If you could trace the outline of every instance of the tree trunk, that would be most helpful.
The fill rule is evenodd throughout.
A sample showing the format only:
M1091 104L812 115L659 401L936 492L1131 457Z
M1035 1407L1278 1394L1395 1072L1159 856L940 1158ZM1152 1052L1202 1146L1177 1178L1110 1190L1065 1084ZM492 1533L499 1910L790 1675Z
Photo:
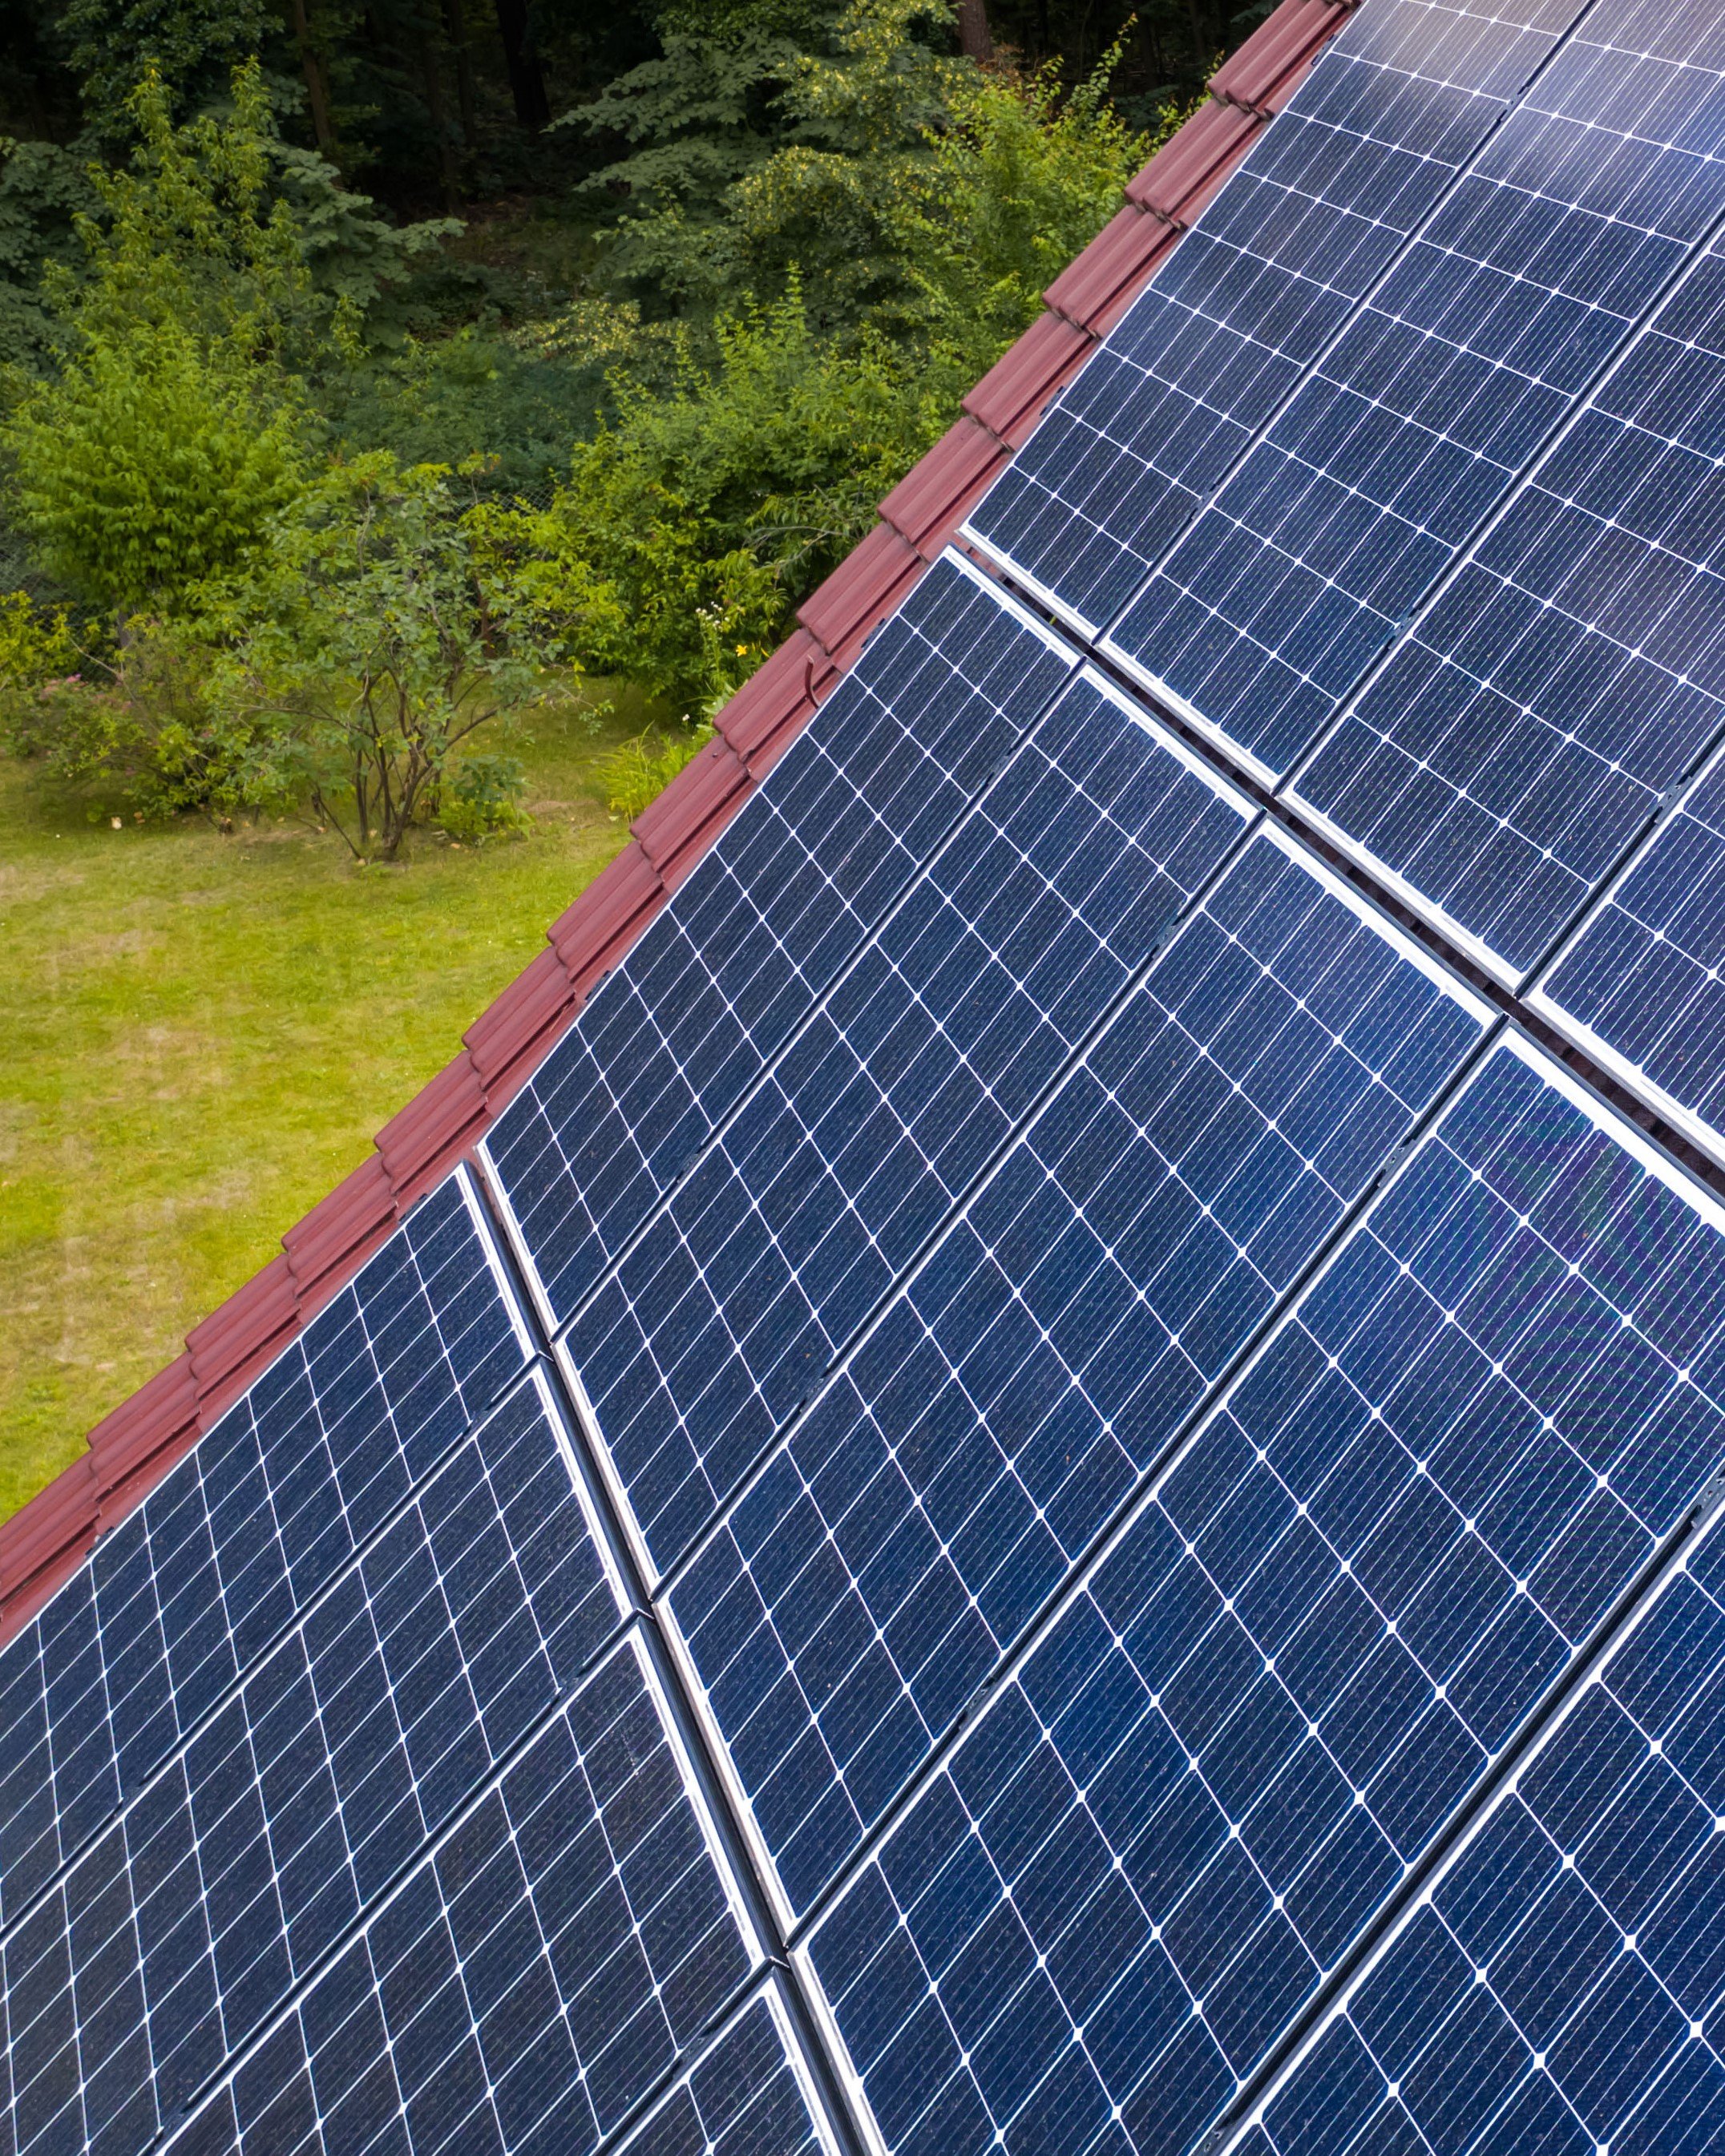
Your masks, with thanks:
M457 97L464 146L470 152L475 145L475 95L471 55L467 41L464 0L444 0L445 22L455 64Z
M455 144L446 101L438 49L439 39L435 26L427 23L422 47L421 64L428 111L437 140L444 207L446 215L459 215L461 205Z
M523 127L536 130L545 126L550 118L548 100L539 60L531 37L527 0L494 0L517 120Z
M961 48L965 55L980 63L990 60L994 57L994 45L987 15L985 0L959 0L957 18Z
M309 105L317 146L323 157L336 162L337 146L331 114L328 91L321 59L314 44L305 0L290 0L293 31L307 88Z

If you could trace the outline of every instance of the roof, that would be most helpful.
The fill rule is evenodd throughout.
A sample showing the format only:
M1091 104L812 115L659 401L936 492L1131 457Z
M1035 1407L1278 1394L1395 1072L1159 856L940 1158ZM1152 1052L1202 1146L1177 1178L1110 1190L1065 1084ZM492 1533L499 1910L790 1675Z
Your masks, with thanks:
M634 822L624 849L547 930L547 946L471 1026L454 1060L377 1133L374 1152L282 1238L282 1252L187 1335L184 1352L89 1432L85 1453L0 1527L0 1645L14 1635L80 1565L99 1535L122 1520L353 1275L409 1211L474 1147L855 660L869 635L914 588L1055 395L1082 368L1348 17L1353 0L1284 0L1209 81L1208 97L1127 187L1123 207L1047 290L1044 312L963 400L961 418L880 503L879 523L798 610L799 628L718 714L714 739Z

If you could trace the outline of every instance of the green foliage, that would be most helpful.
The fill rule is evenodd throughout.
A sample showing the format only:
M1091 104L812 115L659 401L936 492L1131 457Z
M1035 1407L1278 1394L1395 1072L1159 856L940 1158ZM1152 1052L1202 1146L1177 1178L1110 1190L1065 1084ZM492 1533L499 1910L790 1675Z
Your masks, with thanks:
M520 803L526 784L526 768L519 758L498 753L475 752L465 756L440 788L438 824L447 834L459 842L480 844L493 836L525 834L531 823Z
M595 770L603 798L614 814L630 820L640 814L713 737L711 725L680 726L668 733L650 727L620 744L601 758Z
M67 261L75 247L77 219L98 209L100 201L85 162L70 151L53 143L0 138L0 367L39 371L46 366L56 341L56 326L43 295L44 276L50 263Z
M615 419L578 449L552 511L531 523L545 562L566 572L578 651L589 670L624 675L691 714L706 712L750 675L787 630L793 608L869 530L879 497L944 427L960 383L927 362L913 363L876 338L841 352L814 336L794 284L779 301L718 322L711 367L685 339L675 384L661 394L620 382Z
M443 337L408 337L393 350L374 353L327 384L322 400L333 436L350 454L385 447L405 464L485 459L484 490L506 497L522 491L546 498L565 468L575 439L591 429L606 396L603 359L548 334L511 333L490 322L470 326Z
M613 236L611 262L623 283L697 316L736 306L739 292L772 300L798 282L811 321L846 341L866 330L927 350L937 348L975 376L1035 316L1042 290L1117 208L1122 188L1158 139L1128 130L1107 100L1113 52L1070 95L1051 65L1025 74L1005 66L984 71L938 49L951 13L945 0L851 0L827 50L799 52L772 101L776 141L762 147L716 198L706 187L694 205L665 188L644 190L644 209L623 218ZM634 182L635 160L610 169Z
M213 675L212 701L238 725L275 743L270 769L257 775L259 793L306 799L319 824L335 830L357 860L396 860L412 825L439 807L442 782L473 736L544 696L544 670L559 654L557 643L510 585L488 574L497 557L439 466L403 470L377 452L336 468L291 516L280 519L257 567L213 598L207 617L225 649ZM495 767L483 784L497 795Z
M16 754L39 759L50 778L72 785L113 788L148 819L195 809L222 826L275 798L272 744L244 712L223 709L210 692L216 658L196 624L135 616L117 643L73 635L63 613L39 613L32 624L18 593L7 602L0 635L0 740Z
M660 56L639 64L598 96L552 124L578 127L590 136L620 138L630 149L586 184L588 193L628 198L623 236L631 236L634 224L666 215L704 222L722 192L768 155L772 143L772 104L799 56L792 40L770 28L745 23L729 38L691 28L666 30ZM623 276L648 274L625 253L619 265Z
M135 87L148 74L162 82L172 113L196 112L224 93L233 69L259 53L274 24L265 0L70 0L61 18L62 33L71 43L71 63L80 80L86 124L99 141L123 142L131 137L138 122Z
M90 605L122 612L179 603L200 581L241 565L259 547L273 516L292 501L304 480L300 415L277 401L231 347L208 344L168 322L92 341L54 382L33 388L11 419L4 439L16 470L13 507L41 566Z
M232 110L174 127L162 79L148 73L130 102L139 143L127 168L93 177L100 212L76 217L87 259L84 276L51 270L45 287L65 348L59 374L26 385L5 429L15 514L41 565L89 604L123 611L178 606L198 583L243 566L271 521L304 485L316 427L305 386L346 372L359 352L359 324L391 276L446 227L393 232L318 158L280 144L259 69L250 62L234 75Z
M299 798L360 858L394 857L416 820L479 834L511 824L508 762L466 737L539 692L542 669L567 658L667 700L685 726L622 751L615 787L633 803L678 767L695 730L788 633L796 605L871 528L878 501L950 423L963 391L1037 313L1041 290L1106 218L1150 146L1109 104L1111 55L1070 91L1051 68L979 67L952 53L951 0L672 0L657 11L660 57L628 70L574 116L627 153L603 173L614 297L580 294L557 315L514 330L490 317L448 336L412 328L410 290L451 226L392 227L321 157L281 141L256 63L234 74L231 110L174 126L167 85L150 74L130 105L138 146L127 169L95 177L99 211L80 218L89 269L48 272L59 372L23 387L5 431L13 507L44 569L122 624L112 675L36 699L62 772L120 775L137 797L219 812ZM149 682L167 716L138 716Z
M161 79L147 74L130 103L141 141L128 169L93 177L103 214L76 218L88 264L80 280L65 266L51 268L44 290L64 344L60 373L28 383L5 425L3 444L13 471L13 509L40 564L89 605L124 611L172 604L202 579L239 564L299 485L306 434L305 408L284 362L315 345L333 311L317 300L290 214L269 201L270 113L257 69L235 75L234 113L175 129Z
M41 607L23 590L15 590L0 598L0 723L15 700L31 696L46 683L76 671L82 654L64 607Z

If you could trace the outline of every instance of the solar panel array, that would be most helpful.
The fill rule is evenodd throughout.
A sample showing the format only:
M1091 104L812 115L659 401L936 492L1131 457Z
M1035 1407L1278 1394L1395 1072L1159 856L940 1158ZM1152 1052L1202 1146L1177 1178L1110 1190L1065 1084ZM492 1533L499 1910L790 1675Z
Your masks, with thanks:
M1696 2156L1725 2137L1725 1782L1717 1764L1725 1621L1725 1215L1699 1158L1725 1158L1725 680L1718 677L1725 18L1712 0L1368 0L972 517L973 559L942 557L454 1175L0 1656L0 2156L626 2151L635 2156Z

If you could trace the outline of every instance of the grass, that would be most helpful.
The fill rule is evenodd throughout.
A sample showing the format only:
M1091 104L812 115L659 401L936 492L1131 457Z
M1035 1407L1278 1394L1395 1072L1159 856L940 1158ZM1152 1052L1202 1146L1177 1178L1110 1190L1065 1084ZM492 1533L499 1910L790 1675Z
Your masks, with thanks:
M199 824L118 829L0 755L0 1517L13 1511L80 1453L86 1430L177 1353L185 1332L275 1253L280 1235L370 1151L372 1133L455 1053L462 1031L542 947L545 927L618 850L625 831L597 794L596 763L642 725L645 713L624 700L602 726L567 711L536 725L526 762L532 834L475 850L422 838L405 867L357 871L331 839L275 823L224 838Z

